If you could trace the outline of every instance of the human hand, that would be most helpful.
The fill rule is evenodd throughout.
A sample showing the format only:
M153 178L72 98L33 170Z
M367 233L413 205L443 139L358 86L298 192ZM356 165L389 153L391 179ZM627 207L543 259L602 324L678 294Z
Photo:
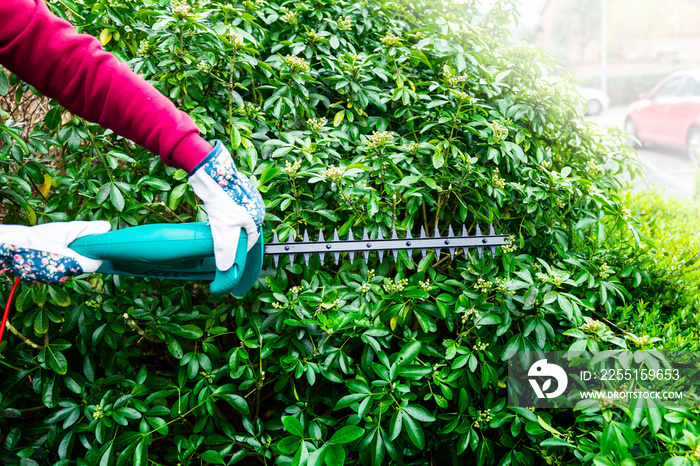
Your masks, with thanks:
M198 197L202 200L209 217L214 246L216 268L223 273L227 271L234 265L241 229L245 229L248 237L247 249L250 250L259 238L259 227L263 222L265 210L263 199L250 180L236 169L230 154L221 143L217 142L213 150L189 175L189 181ZM231 290L222 290L222 284L218 278L209 286L213 293L221 294Z
M49 284L63 283L71 276L94 272L100 267L103 261L87 258L71 250L68 245L78 238L87 235L104 233L110 230L110 223L106 221L74 221L44 224L30 227L18 225L0 225L0 273L9 271L24 280Z

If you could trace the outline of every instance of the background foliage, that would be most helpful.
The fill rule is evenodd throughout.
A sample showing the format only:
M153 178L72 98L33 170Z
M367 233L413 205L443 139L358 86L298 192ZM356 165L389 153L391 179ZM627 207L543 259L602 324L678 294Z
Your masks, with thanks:
M278 269L268 262L256 287L245 297L212 297L204 284L107 276L84 276L57 287L23 283L0 355L0 461L6 465L287 464L636 464L689 464L698 459L697 414L684 406L637 409L603 403L563 412L505 408L506 360L520 350L529 359L546 350L668 347L695 348L696 332L651 334L642 317L650 311L686 325L696 322L697 290L671 273L676 259L664 255L665 240L646 219L649 199L623 199L621 180L637 171L624 136L583 122L583 104L550 59L525 44L506 45L506 27L516 15L509 0L482 15L472 1L457 5L439 1L353 2L345 0L212 2L57 0L50 6L129 64L194 117L206 138L223 140L263 193L268 209L264 236L299 237L306 228L329 235L367 228L371 235L440 230L465 225L471 233L480 224L513 235L513 246L480 257L473 251L392 259L312 259L309 267L283 260ZM109 219L115 229L144 223L194 221L204 216L182 172L168 168L142 149L61 109L53 102L31 98L32 88L0 73L0 94L4 96L0 134L0 191L5 223L29 224L76 219ZM4 278L1 293L4 300L11 280Z

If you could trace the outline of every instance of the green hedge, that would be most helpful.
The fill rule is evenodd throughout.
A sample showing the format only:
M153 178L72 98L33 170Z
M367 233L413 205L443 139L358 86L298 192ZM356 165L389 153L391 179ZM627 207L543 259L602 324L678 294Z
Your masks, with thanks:
M627 331L636 334L645 334L663 338L663 348L670 350L697 351L699 347L697 327L698 322L697 311L700 307L700 290L697 285L700 280L700 269L698 265L700 245L696 232L700 226L700 204L683 197L675 197L658 190L654 189L627 194L625 201L632 215L643 220L639 225L639 231L645 240L638 248L632 244L619 253L620 261L641 265L648 275L648 280L638 280L634 289L634 300L621 307L612 315L616 322L624 323Z
M525 44L505 45L505 27L514 13L508 0L484 16L470 3L456 5L440 1L352 2L346 0L210 2L107 2L58 0L51 5L131 65L197 120L207 138L224 140L262 192L268 208L264 237L325 233L369 230L370 235L441 230L464 225L473 233L479 224L513 236L513 245L479 258L475 251L391 259L312 259L310 265L266 262L260 281L245 297L211 297L205 284L96 275L77 278L60 287L22 284L7 336L0 349L0 462L7 465L288 464L635 464L688 464L696 449L697 416L687 408L667 406L667 411L630 411L616 403L562 412L506 408L506 360L519 350L532 359L540 351L584 346L603 349L637 342L594 321L614 318L652 274L645 259L629 262L622 255L643 242L639 224L619 195L621 174L638 171L623 135L584 123L581 103L566 84L551 85L537 77L556 73L551 59ZM116 228L145 223L195 221L203 215L182 171L168 169L143 150L54 106L25 139L5 110L0 131L0 199L7 208L6 222L27 223L108 218ZM645 300L669 290L644 290ZM4 278L0 292L4 300L11 282ZM0 80L0 95L13 83ZM16 97L31 90L20 84Z

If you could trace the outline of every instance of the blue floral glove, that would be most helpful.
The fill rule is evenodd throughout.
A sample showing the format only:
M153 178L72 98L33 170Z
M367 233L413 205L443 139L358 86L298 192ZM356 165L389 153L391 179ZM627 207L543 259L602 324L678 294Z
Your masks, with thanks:
M245 229L248 236L248 251L258 241L258 229L264 220L265 207L262 197L250 180L236 169L230 154L222 144L217 141L213 150L188 176L195 193L203 202L208 215L213 237L216 267L223 272L229 270L234 264L241 228Z
M99 260L94 260L80 255L71 250L68 245L80 236L104 233L111 229L108 221L75 221L69 222L44 224L31 227L16 225L0 225L0 274L9 271L26 281L54 284L62 283L72 276L96 271L103 262Z

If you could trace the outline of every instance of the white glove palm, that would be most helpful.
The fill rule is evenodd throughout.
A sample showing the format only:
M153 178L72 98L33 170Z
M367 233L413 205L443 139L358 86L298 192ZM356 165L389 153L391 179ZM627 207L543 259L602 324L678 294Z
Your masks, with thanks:
M0 225L0 272L10 271L24 280L52 284L62 283L70 276L94 272L100 267L103 261L91 259L76 253L67 246L78 238L87 235L105 233L111 229L108 221L74 221L69 222L44 224L30 227L17 225Z
M248 178L237 170L228 151L220 142L216 142L214 149L189 175L189 181L198 197L202 200L208 214L214 243L216 268L223 272L230 269L234 263L241 229L245 229L248 236L248 251L252 248L259 236L258 229L264 219L265 207L261 195Z

